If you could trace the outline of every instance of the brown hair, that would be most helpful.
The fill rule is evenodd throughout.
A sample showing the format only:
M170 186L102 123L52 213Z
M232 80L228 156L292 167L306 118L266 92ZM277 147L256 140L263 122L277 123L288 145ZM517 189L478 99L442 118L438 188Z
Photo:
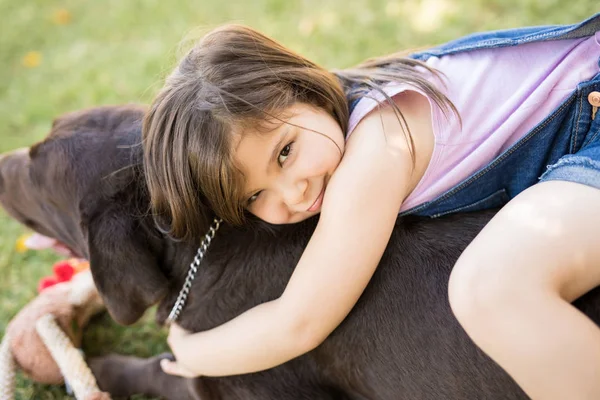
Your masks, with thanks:
M422 71L437 73L421 62L398 56L392 56L370 60L352 69L331 72L313 63L253 29L238 25L225 25L207 34L188 53L168 77L145 117L143 127L144 167L155 220L174 238L198 238L203 234L213 213L229 223L240 224L244 221L244 178L232 155L233 131L249 125L264 126L265 122L281 121L280 114L295 103L302 102L324 109L338 122L343 132L347 131L348 117L348 102L363 96L371 89L380 89L387 82L406 82L422 90L445 110L454 109L450 101L424 78L424 74L414 67L421 67ZM385 96L402 122L404 118L391 99Z

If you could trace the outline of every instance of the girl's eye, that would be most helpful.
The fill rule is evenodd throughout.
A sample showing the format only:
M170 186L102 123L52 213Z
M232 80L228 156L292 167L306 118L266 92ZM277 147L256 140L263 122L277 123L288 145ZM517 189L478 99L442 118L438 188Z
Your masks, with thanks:
M257 192L251 196L250 197L247 202L248 205L252 204L257 199L261 192L260 190L259 192Z
M284 166L283 165L288 157L291 153L293 144L293 142L291 142L285 146L281 151L278 158L278 162L280 166Z

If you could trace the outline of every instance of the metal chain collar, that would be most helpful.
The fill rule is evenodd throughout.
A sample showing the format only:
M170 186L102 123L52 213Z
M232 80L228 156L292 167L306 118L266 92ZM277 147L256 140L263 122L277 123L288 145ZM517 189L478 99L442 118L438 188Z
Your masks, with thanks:
M165 323L169 325L177 320L186 302L191 287L197 273L199 265L206 253L207 249L215 235L222 221L223 220L215 218L207 233L206 233L190 266L183 286L173 307Z

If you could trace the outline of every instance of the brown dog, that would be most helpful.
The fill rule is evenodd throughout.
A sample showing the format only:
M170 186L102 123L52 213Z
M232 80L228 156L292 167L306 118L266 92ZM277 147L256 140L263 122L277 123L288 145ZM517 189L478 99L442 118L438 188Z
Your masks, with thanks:
M159 366L160 356L146 360L113 355L91 361L101 388L118 397L141 393L173 399L400 399L520 399L526 397L516 384L496 365L472 344L452 315L447 299L447 279L456 258L493 214L488 212L436 219L401 218L378 269L360 301L339 328L316 350L272 370L240 376L188 380L164 375ZM10 215L39 233L58 239L76 254L90 259L94 279L112 316L120 323L133 324L149 306L158 303L157 321L162 322L173 305L200 239L188 243L171 241L160 232L148 214L148 199L142 174L140 137L143 109L131 106L97 108L69 114L57 119L47 139L28 150L15 151L0 158L0 202ZM270 226L255 220L244 230L223 226L217 233L194 282L188 302L179 321L182 326L195 332L217 326L255 305L280 296L315 225L314 219L290 226ZM600 321L600 292L594 290L577 304L596 321Z

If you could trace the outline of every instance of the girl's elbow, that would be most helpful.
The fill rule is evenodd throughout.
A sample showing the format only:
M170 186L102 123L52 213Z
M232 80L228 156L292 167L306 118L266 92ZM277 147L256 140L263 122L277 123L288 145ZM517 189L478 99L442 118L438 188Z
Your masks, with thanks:
M298 355L304 354L316 348L327 338L328 334L323 331L323 324L311 317L300 317L296 316L290 324L289 327L289 337L292 338L292 345Z

